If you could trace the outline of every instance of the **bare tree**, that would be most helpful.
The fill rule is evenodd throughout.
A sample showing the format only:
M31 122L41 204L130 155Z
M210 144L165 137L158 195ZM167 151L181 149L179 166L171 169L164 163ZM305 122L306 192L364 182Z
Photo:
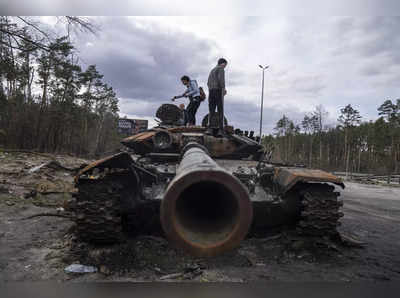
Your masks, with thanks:
M28 43L35 47L45 51L51 51L49 44L54 41L57 36L47 28L37 18L16 16L17 17L0 17L0 32L14 41L15 45L7 45L16 49L23 50L21 43L23 42ZM89 32L95 34L99 29L99 27L93 24L90 19L82 17L70 16L65 16L61 17L57 17L58 21L65 24L67 36L69 36L71 29L83 32ZM0 43L4 43L4 41L0 39Z
M354 109L349 103L345 108L340 109L341 114L338 119L338 122L342 125L340 126L344 129L345 137L345 153L344 157L346 170L346 176L348 175L349 169L349 164L351 152L351 145L352 141L349 136L350 132L351 132L352 128L361 122L361 117L358 110Z
M324 123L326 116L327 118L328 113L324 108L322 105L317 105L315 109L312 113L312 114L314 118L314 122L315 128L318 133L319 139L319 161L320 167L322 164L322 159L323 161L322 152L322 136L324 128Z

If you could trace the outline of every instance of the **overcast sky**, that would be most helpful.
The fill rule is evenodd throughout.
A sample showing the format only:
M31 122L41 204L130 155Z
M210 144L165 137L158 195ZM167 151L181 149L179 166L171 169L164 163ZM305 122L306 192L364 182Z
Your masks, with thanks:
M205 88L209 71L220 57L226 58L229 63L226 69L227 93L225 100L226 116L230 124L243 129L258 131L259 124L262 74L258 64L269 65L265 73L265 84L263 133L271 133L278 119L285 115L299 123L306 113L311 111L320 103L329 113L328 123L335 124L340 109L349 104L359 110L364 120L377 119L377 107L386 99L400 98L400 17L373 17L369 16L349 17L306 16L292 17L276 17L272 16L252 17L231 16L227 17L165 17L94 17L93 21L100 26L101 30L98 35L81 34L75 38L83 65L96 64L106 81L113 86L120 100L120 114L135 118L153 119L158 106L169 101L171 97L183 92L184 88L179 79L183 74L195 79ZM208 111L208 103L203 101L197 115L197 123Z

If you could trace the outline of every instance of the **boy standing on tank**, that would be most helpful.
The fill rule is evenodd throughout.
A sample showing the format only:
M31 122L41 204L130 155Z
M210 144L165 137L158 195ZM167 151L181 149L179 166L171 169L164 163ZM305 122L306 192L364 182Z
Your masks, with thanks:
M217 137L224 137L224 129L223 125L224 115L224 97L227 93L225 87L225 72L224 70L227 64L227 60L223 58L219 58L217 65L211 71L208 78L209 100L209 107L208 128L206 134L212 135L212 128L210 127L211 123L211 119L215 117L215 113L216 107L218 112L218 130Z
M196 80L192 80L186 75L181 78L181 80L182 84L186 86L187 90L181 95L172 97L172 102L176 99L183 97L188 97L190 102L186 109L188 116L188 124L194 126L196 121L195 116L196 113L200 105L201 101L200 95L200 91L198 86Z

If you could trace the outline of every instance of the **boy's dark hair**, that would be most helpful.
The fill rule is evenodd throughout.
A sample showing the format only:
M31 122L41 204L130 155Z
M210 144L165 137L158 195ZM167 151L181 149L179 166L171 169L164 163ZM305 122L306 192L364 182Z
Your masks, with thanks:
M218 61L218 65L220 65L224 63L228 64L227 63L227 60L223 58L220 58Z
M187 75L185 75L181 77L181 80L188 81L189 83L190 79Z

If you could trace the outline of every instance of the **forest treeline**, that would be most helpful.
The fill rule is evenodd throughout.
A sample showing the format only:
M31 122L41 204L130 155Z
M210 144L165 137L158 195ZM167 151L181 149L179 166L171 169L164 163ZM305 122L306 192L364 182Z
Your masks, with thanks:
M324 125L328 114L322 105L317 106L314 111L306 114L300 123L296 123L284 115L276 124L273 135L266 136L263 141L267 144L274 144L274 157L287 163L300 163L311 168L319 168L332 171L361 172L365 173L392 174L400 172L400 99L392 100L388 99L383 101L377 108L379 118L374 121L364 121L358 110L349 105L341 108L336 126Z
M102 74L97 70L95 65L90 65L86 68L82 69L76 49L70 39L70 30L75 29L94 32L94 27L83 18L71 17L60 18L60 22L64 22L68 33L64 36L55 35L45 30L46 26L38 21L20 17L0 17L0 147L23 149L57 153L69 153L80 156L97 156L104 152L115 149L118 143L117 129L118 113L118 100L112 87L105 83Z

